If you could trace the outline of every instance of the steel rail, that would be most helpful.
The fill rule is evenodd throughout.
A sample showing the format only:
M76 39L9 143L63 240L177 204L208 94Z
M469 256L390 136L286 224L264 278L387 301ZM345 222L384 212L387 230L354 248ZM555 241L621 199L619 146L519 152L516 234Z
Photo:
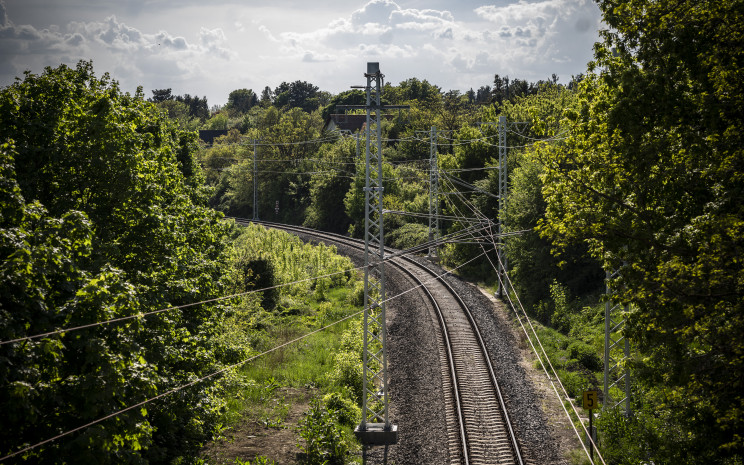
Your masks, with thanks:
M471 312L458 293L434 270L408 257L398 255L395 259L401 259L408 264L426 272L434 277L458 303L468 321L486 365L493 390L496 395L515 463L520 465L524 464L520 449L493 366L493 364L480 331ZM422 280L400 263L392 263L413 281L418 284L428 297L434 308L440 325L449 367L449 374L452 378L453 397L459 425L459 430L462 458L461 463L470 465L470 449L462 397L452 344L444 314L436 299ZM337 234L324 232L298 226L261 221L233 218L238 224L245 224L253 222L270 227L322 238L328 241L342 244L357 249L363 249L358 240Z

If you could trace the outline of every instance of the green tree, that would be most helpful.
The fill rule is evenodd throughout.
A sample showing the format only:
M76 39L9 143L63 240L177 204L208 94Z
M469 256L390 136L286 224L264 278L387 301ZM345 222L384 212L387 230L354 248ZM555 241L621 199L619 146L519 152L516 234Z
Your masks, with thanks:
M542 161L546 156L546 152L561 148L540 143L516 154L509 160L513 167L510 174L510 186L508 200L504 218L507 231L526 231L507 240L507 254L509 258L510 274L523 304L546 324L550 324L553 307L551 301L551 287L555 281L566 286L572 295L582 297L601 292L605 275L598 262L590 257L584 244L574 244L562 251L560 256L552 255L550 241L540 235L537 228L538 224L545 216L546 203L542 193L543 184L541 179L544 173ZM489 177L495 185L497 173L493 173ZM540 301L546 302L540 307Z
M266 86L262 92L259 102L260 106L265 108L271 106L273 102L275 96L272 90L269 86Z
M3 195L0 243L0 341L208 299L221 294L220 267L225 229L218 214L206 208L199 167L194 163L195 135L178 130L139 90L135 95L124 94L109 76L95 77L90 62L80 62L76 68L47 68L42 75L30 74L0 92L0 140L4 143L0 189ZM195 379L219 366L211 331L220 314L215 306L203 305L186 310L166 312L127 323L108 325L0 346L0 390L5 429L0 433L0 454L10 453L24 444L33 444ZM30 452L32 462L122 463L167 462L194 448L211 432L216 407L208 384L183 391L181 396L167 397Z
M246 113L254 106L258 104L258 96L254 93L252 89L246 89L244 88L231 91L228 97L228 100L225 109L237 113Z
M171 87L166 89L155 89L151 91L153 95L149 100L155 103L159 103L172 100L176 97L172 95L172 91Z
M291 83L283 82L274 90L274 105L280 108L299 108L306 112L311 112L319 108L321 103L318 87L305 81L298 80Z
M420 80L416 78L410 78L400 82L398 86L386 85L384 91L384 95L392 102L396 104L416 100L420 102L436 102L440 100L442 95L441 88L428 82L427 80Z
M345 211L344 198L350 187L354 171L348 168L355 166L355 141L350 138L346 138L333 145L329 144L324 145L318 153L321 160L318 165L318 171L312 177L310 183L310 204L307 209L307 215L304 221L304 225L312 228L339 233L347 233L350 224L350 220Z
M157 106L167 114L169 118L177 124L180 129L192 131L196 130L199 125L199 120L191 116L188 106L185 103L177 101L174 99L169 99L158 102Z
M11 145L4 144L0 153L0 176L2 203L0 250L3 260L0 269L0 337L3 341L28 334L34 334L63 326L75 326L116 316L130 315L140 310L133 287L123 279L122 272L109 266L101 267L97 272L84 269L92 257L93 229L84 213L72 210L54 218L38 202L26 203L16 182L13 165L17 155ZM2 346L2 362L0 366L0 402L6 427L0 431L0 454L6 455L26 444L34 444L87 421L94 420L122 407L120 396L144 396L153 394L152 370L140 362L146 352L133 341L136 324L106 328L99 331L83 331L69 338L53 337ZM100 463L113 463L112 453L125 463L141 463L137 448L151 445L152 427L145 420L145 415L138 410L121 416L104 427L98 426L83 431L76 441L89 444L81 449L72 442L51 444L44 449L29 451L30 460L41 462L67 457Z
M318 150L321 146L322 121L318 112L308 113L297 107L283 111L273 107L251 109L251 126L245 135L247 139L261 140L256 149L258 173L257 177L259 217L295 224L304 220L305 210L309 204L310 177L307 173L319 171L315 161ZM253 210L253 146L206 150L202 158L209 161L209 168L216 167L224 169L225 163L216 159L218 151L220 158L229 157L229 153L240 154L240 162L231 166L223 171L210 203L231 215L245 216ZM274 213L277 200L280 206L279 217ZM213 180L216 174L210 168L209 173Z
M717 463L744 454L744 340L744 273L741 258L744 247L744 124L744 79L740 65L744 57L744 3L735 0L655 2L644 0L607 0L598 2L611 31L604 31L604 42L596 46L596 61L579 86L579 106L565 114L572 130L563 150L553 152L548 161L543 192L549 205L542 229L560 245L578 241L588 242L591 253L608 268L620 267L620 277L613 285L617 299L632 304L625 332L641 355L633 363L638 380L653 388L649 400L684 433L664 437L676 446L664 448L654 460L667 463Z
M345 91L331 98L329 104L322 109L321 115L325 121L329 118L331 114L340 113L344 112L337 109L338 105L366 105L366 96L364 91L356 89L351 90Z
M176 101L181 102L187 105L189 109L189 115L200 120L202 122L209 118L210 114L206 96L202 98L188 94L184 94L183 96L176 96L174 97Z

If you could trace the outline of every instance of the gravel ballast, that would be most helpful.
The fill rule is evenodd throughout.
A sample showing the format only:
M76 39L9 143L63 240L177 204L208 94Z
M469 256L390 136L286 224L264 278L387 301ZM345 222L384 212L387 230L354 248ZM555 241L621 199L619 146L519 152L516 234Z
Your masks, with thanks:
M437 322L421 291L403 293L412 287L411 281L393 267L386 268L386 293L389 300L387 310L390 410L391 421L399 426L399 443L389 447L387 464L449 464L448 428L457 427L447 424L440 363L441 359L437 341ZM449 274L446 279L460 295L470 309L479 327L490 355L498 381L527 463L543 465L568 464L561 454L554 421L549 422L543 410L545 394L539 392L524 367L529 367L520 348L520 343L511 326L508 311L501 302L486 296L475 286ZM340 254L349 256L357 265L363 264L362 251L334 243ZM370 449L367 456L369 464L384 463L384 447ZM417 261L443 273L442 269L420 257ZM317 242L317 237L304 237L300 235L303 239Z

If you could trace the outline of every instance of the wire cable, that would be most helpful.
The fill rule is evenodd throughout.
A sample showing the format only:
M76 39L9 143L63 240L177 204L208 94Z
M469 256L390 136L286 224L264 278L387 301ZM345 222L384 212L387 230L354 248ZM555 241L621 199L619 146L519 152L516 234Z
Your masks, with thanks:
M329 328L363 313L367 309L364 309L353 313L341 319L305 334L273 348L258 354L187 383L171 389L160 394L130 406L124 408L78 427L68 430L55 436L29 446L4 456L0 458L0 462L19 455L41 446L57 440L114 417L175 393L243 365L249 362L299 341L319 332L323 331ZM444 276L451 273L451 271L447 271L420 283L400 293L386 299L382 302L388 302L396 298L400 297L421 287L426 283L431 282ZM455 270L480 257L476 257L458 266Z
M476 193L483 194L496 199L499 199L499 196L490 192L484 190L474 185L469 183L456 177L450 176L445 173L443 176L448 179L452 183L460 185L460 186L469 188Z
M249 291L187 304L164 308L147 312L141 312L131 315L78 326L63 328L51 331L4 341L0 341L0 345L33 340L59 334L72 332L93 327L126 321L138 318L142 318L161 313L211 303L227 300L255 293L320 279L346 273L349 271L358 271L364 268L363 264L362 266L342 271L327 274L272 286L260 289L254 289Z
M361 310L345 317L335 322L320 328L261 353L189 382L138 403L122 409L81 426L69 430L50 438L29 446L0 458L0 462L59 439L124 413L143 406L149 403L177 392L235 368L301 340L360 314L365 310Z
M554 377L572 408L577 418L582 419L573 403L569 400L570 398L542 344L537 333L520 300L508 273L504 273L505 278L509 284L529 325L537 342L541 349L544 357L550 367ZM572 421L571 416L563 403L563 399L560 395L538 352L524 326L518 314L517 316L519 321L530 343L558 398L581 445L588 457L590 457L589 452L584 444L578 431ZM582 422L580 422L582 427L597 451L598 456L601 462L606 465L602 456L593 439ZM462 199L467 207L477 215L478 209L463 197ZM503 282L499 273L496 273L503 290L507 284ZM518 308L513 303L508 291L506 294L512 308ZM494 270L498 270L489 257L486 253L486 257ZM497 255L497 258L503 269L506 269L501 261L501 257Z
M563 392L566 400L571 406L574 413L579 420L584 431L589 440L593 445L601 462L606 465L606 464L599 449L581 420L581 417L574 404L570 401L570 397L566 390L550 360L534 327L521 302L508 273L504 273L506 280L510 287L529 326L553 374L555 379ZM564 410L579 441L587 456L591 462L590 454L583 442L580 435L573 422L553 381L547 371L522 322L521 317L517 316L521 326L542 366ZM513 304L508 292L506 292L512 308L517 308ZM501 257L497 257L499 261Z
M157 314L182 309L189 308L194 306L218 302L244 296L251 294L307 282L346 273L348 271L360 271L364 269L364 265L346 270L275 285L259 289L254 289L244 292L200 301L176 306L172 306L147 312L139 312L135 314L96 322L82 325L62 328L55 330L3 341L0 341L0 346L13 343L33 340L64 333L68 333L99 326L122 322L151 316Z

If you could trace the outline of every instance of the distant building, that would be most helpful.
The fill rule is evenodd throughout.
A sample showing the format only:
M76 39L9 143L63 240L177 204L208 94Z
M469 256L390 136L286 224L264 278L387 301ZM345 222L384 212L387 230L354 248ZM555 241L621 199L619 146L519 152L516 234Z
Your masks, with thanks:
M228 134L228 130L199 130L199 138L208 145L212 145L214 143L214 139L218 137L223 136Z
M341 131L347 130L353 133L357 131L364 131L366 122L366 114L331 114L325 123L325 130L332 131L336 130ZM382 119L390 120L394 118L394 115L389 114L382 115Z
M325 124L325 129L329 131L337 130L338 131L347 130L353 133L361 130L364 128L366 121L366 114L331 114Z

